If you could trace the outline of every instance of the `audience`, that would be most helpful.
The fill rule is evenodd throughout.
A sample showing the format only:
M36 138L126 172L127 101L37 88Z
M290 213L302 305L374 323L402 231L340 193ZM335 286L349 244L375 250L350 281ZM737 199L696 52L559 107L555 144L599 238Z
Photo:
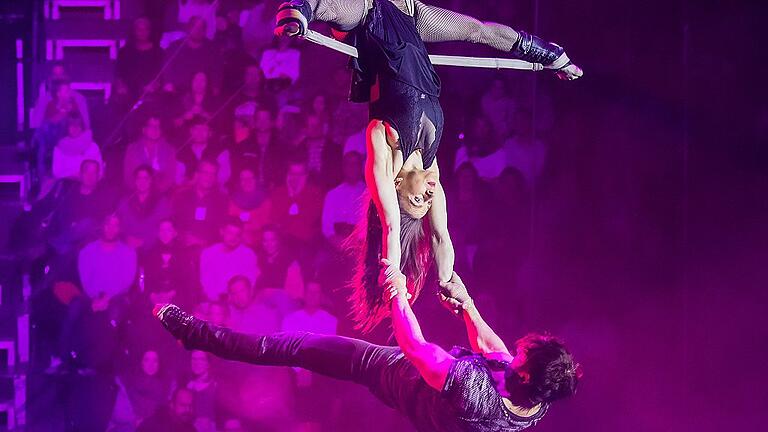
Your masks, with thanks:
M366 187L364 179L364 155L351 150L344 155L343 164L343 183L328 192L324 201L322 217L322 230L325 237L331 244L338 248L344 239L349 236L360 219L360 210L365 202L363 198L366 193Z
M176 389L168 405L160 407L149 417L138 425L137 432L166 432L170 431L179 432L198 432L193 424L194 420L195 393L187 388L181 387Z
M268 226L263 229L261 247L259 251L258 260L261 276L257 279L256 288L263 291L266 300L283 314L294 308L295 301L304 298L304 281L300 265L290 249L285 247L281 238L281 234L275 226Z
M121 228L121 220L115 215L110 215L105 220L101 238L85 246L79 253L78 264L80 279L84 294L91 299L93 310L102 310L115 305L125 296L135 279L137 267L137 256L135 250L120 240Z
M170 382L164 378L161 372L161 367L160 358L158 352L153 350L144 351L141 361L140 369L133 374L127 377L126 384L128 395L135 418L140 421L148 418L165 404L169 397L170 391Z
M151 21L145 17L141 17L134 20L131 34L125 46L119 50L115 69L116 79L119 83L118 87L125 86L131 101L135 102L147 94L158 90L160 84L156 79L162 68L165 54L155 41Z
M275 189L270 197L271 213L271 222L277 225L290 240L305 244L309 244L318 239L321 233L320 227L323 201L323 194L319 188L309 183L309 173L306 162L302 161L290 162L284 185Z
M257 263L256 255L248 246L244 245L242 240L243 228L242 223L238 218L228 217L220 230L221 242L202 250L200 257L200 280L204 295L211 301L218 301L227 291L228 283L232 277L239 275L246 277L253 284L256 280L260 273Z
M195 418L194 423L195 429L199 432L215 432L215 414L216 396L218 383L211 374L211 367L208 353L201 351L192 351L190 357L189 377L186 382L185 387L194 393L194 406Z
M204 72L211 82L214 95L220 89L222 73L220 56L212 42L207 35L209 24L198 16L190 16L187 25L187 37L179 40L170 45L166 52L166 68L163 76L165 84L164 89L169 92L174 92L182 95L191 82L194 75L199 72ZM214 29L214 23L209 28Z
M342 152L342 148L338 145L330 141L327 135L327 127L324 123L320 114L313 114L307 115L304 131L302 135L302 139L298 142L298 147L296 153L303 160L307 161L307 165L309 169L313 182L327 189L337 184L340 178Z
M172 202L172 218L180 235L182 244L186 246L203 246L213 242L217 235L226 215L227 205L227 198L219 191L217 181L219 169L218 165L215 161L203 160L198 163L191 185L177 190Z
M189 89L184 93L180 100L179 114L174 121L174 125L178 128L189 127L192 123L193 119L200 118L206 121L210 121L217 108L213 95L208 75L201 70L193 75Z
M134 186L132 192L120 201L116 213L122 222L123 231L127 243L131 246L138 249L148 249L156 239L156 235L161 221L170 217L171 210L167 199L156 191L154 187L154 171L149 165L141 165L134 170Z
M197 170L197 167L201 160L215 160L218 166L218 180L219 184L223 184L227 182L231 174L229 150L219 147L217 141L211 135L211 130L207 120L202 116L199 115L192 118L189 123L189 139L185 146L178 152L178 160L184 167L184 172L189 173L188 177L192 177Z
M63 63L53 63L49 77L41 83L38 92L37 100L30 119L31 128L39 128L43 123L49 105L56 97L57 91L57 87L62 84L71 82ZM83 119L85 129L91 129L90 117L86 98L78 92L69 88L69 94L76 107L76 111L80 114Z
M254 246L260 237L261 229L268 224L271 211L267 199L267 190L259 181L255 173L252 169L245 168L239 172L238 183L230 193L229 214L238 218L243 222L244 230L244 243L250 246Z
M128 146L125 152L123 167L123 173L125 184L128 188L133 188L135 169L141 165L148 165L155 171L154 184L158 191L166 192L177 182L178 166L175 149L165 140L160 117L155 115L150 115L145 118L142 130L141 138Z
M58 179L61 178L76 177L79 173L83 161L88 160L93 160L102 165L102 156L99 146L93 141L92 132L86 129L82 118L79 113L73 113L66 119L66 128L67 134L59 140L53 151L52 168L53 177Z
M257 335L269 334L280 330L280 318L277 310L265 304L262 292L255 293L252 282L246 276L238 275L231 278L228 284L229 318L229 327L237 331L248 334Z
M160 222L157 235L157 241L140 255L140 263L144 278L144 292L147 296L149 305L163 304L172 302L184 306L192 306L195 295L192 291L196 285L193 281L197 273L188 252L184 249L177 238L177 233L172 220L165 219Z

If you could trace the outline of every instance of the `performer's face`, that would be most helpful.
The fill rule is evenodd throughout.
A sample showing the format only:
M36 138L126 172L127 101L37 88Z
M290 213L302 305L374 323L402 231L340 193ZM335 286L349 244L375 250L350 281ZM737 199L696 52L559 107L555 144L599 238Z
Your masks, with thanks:
M411 216L418 219L423 218L431 207L432 202L437 185L437 177L432 171L411 171L396 179L396 187L398 194L401 208Z

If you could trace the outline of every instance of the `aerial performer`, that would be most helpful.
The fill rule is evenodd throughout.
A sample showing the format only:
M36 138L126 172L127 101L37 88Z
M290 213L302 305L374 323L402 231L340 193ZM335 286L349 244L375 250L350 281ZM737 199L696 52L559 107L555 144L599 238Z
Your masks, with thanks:
M511 351L483 319L460 279L456 275L451 282L441 284L443 305L463 318L472 349L455 349L449 352L425 339L410 305L406 278L396 265L384 260L382 300L390 312L397 347L375 345L358 339L307 333L283 333L253 336L218 327L189 315L174 305L157 306L154 313L167 330L188 349L207 351L221 358L264 366L298 367L333 378L353 382L364 386L385 405L396 410L412 422L418 431L479 432L520 431L536 424L549 410L553 401L574 395L581 373L580 368L562 342L552 336L532 333L516 341Z
M464 41L485 44L517 58L551 70L562 80L575 80L584 73L573 64L560 46L501 24L486 22L458 13L412 0L294 0L282 4L278 10L275 33L279 36L302 36L307 34L309 23L316 20L329 23L337 36L355 46L359 55L351 61L353 72L351 98L352 102L368 102L370 122L367 131L366 181L371 200L358 231L348 242L358 258L357 270L351 284L352 317L362 331L370 331L389 314L388 306L381 301L381 286L377 280L380 259L385 258L402 270L408 278L412 303L418 296L434 256L440 282L448 282L453 274L454 252L447 226L446 198L440 181L440 172L436 157L444 126L443 112L439 102L440 82L423 42Z

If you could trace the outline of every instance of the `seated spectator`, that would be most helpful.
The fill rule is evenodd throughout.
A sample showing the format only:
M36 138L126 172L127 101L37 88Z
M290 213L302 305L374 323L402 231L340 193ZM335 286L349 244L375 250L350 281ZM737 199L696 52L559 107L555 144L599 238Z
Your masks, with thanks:
M481 110L483 114L489 121L499 137L507 137L512 132L510 126L514 124L514 119L515 111L521 103L510 96L507 86L507 81L500 77L491 80L491 84L481 99Z
M256 144L258 148L259 160L258 168L256 171L259 175L259 180L268 188L272 188L276 186L280 183L284 182L285 176L287 153L285 143L280 141L277 132L273 112L268 109L257 109L255 116L255 132L254 136Z
M139 165L148 165L155 171L154 182L155 188L162 193L167 191L177 182L177 162L175 149L164 139L161 120L158 116L151 115L146 118L142 131L141 138L128 146L124 157L123 170L125 185L129 188L134 187L134 172Z
M547 146L543 141L535 136L535 130L531 111L521 109L516 113L513 136L504 143L504 149L507 155L508 166L512 167L519 171L523 176L525 180L527 188L531 189L541 175L543 171L547 156Z
M243 275L253 282L259 277L256 255L251 249L242 243L242 223L238 218L229 217L220 229L221 241L203 250L200 257L200 280L205 297L211 301L217 301L226 293L229 280L236 275Z
M259 165L259 148L256 142L252 127L253 119L243 116L236 116L233 122L232 134L225 137L222 141L222 147L228 150L232 173L236 174L247 168L253 170L258 169Z
M490 232L485 224L487 218L483 203L493 202L485 184L480 178L475 167L470 162L466 162L459 167L454 175L454 186L449 189L448 206L448 212L454 219L462 222L452 226L451 235L456 253L455 266L457 272L461 274L464 280L472 280L472 263L479 244L483 238L483 233Z
M194 401L194 406L195 418L194 423L195 429L199 432L215 432L215 417L216 397L218 384L216 379L212 376L209 355L208 353L201 351L191 351L190 362L189 377L183 386L195 394Z
M102 156L98 145L93 142L91 131L85 130L83 120L79 113L72 113L67 120L67 135L60 139L53 151L52 171L55 178L78 177L83 160L92 160L102 164Z
M62 325L59 341L59 355L68 362L82 362L93 354L93 343L88 342L90 333L86 334L77 330L83 318L92 313L105 313L109 322L120 323L127 310L127 292L135 280L137 263L136 252L120 240L120 221L115 215L109 215L104 221L102 235L100 239L85 246L79 253L77 264L83 295L75 295L69 303L66 317Z
M312 98L310 107L311 107L309 114L317 118L322 126L322 131L325 136L329 136L332 113L329 104L328 98L322 94L317 94Z
M163 66L164 52L155 42L152 25L149 19L145 17L141 17L134 20L131 33L125 46L119 50L115 68L116 78L119 87L124 86L128 93L130 100L134 103L147 93L153 92L159 89L157 77Z
M330 141L327 135L327 128L318 114L310 114L306 119L305 127L302 136L295 153L300 158L307 161L307 165L314 183L322 186L327 189L336 185L340 179L342 152L342 148L338 145Z
M166 68L163 77L165 83L164 89L169 92L174 92L178 94L183 94L191 82L194 75L199 72L204 72L209 78L214 94L218 94L218 91L221 87L221 63L219 54L211 41L207 36L209 25L198 16L191 16L187 24L188 32L187 37L176 41L166 50ZM215 25L212 21L210 28L213 30Z
M364 127L353 134L345 137L343 150L344 154L345 154L351 151L354 151L364 155L367 151L366 147L367 127Z
M110 215L105 220L102 235L100 239L89 244L80 251L78 261L78 268L83 291L92 301L94 310L104 309L126 294L136 278L137 260L136 251L120 240L121 228L121 220L115 215Z
M114 207L113 194L110 194L101 182L101 164L93 160L84 160L81 164L79 177L77 181L64 180L57 183L51 191L39 202L35 205L36 209L48 214L46 218L47 222L45 235L50 245L60 254L65 254L78 248L86 241L97 235L102 220Z
M160 358L158 352L153 350L148 350L143 354L139 370L128 375L125 380L126 388L136 421L140 422L148 418L159 409L169 402L170 390L170 383L161 373L161 367Z
M74 98L69 81L60 80L52 82L52 99L47 103L41 123L34 136L34 142L37 148L37 167L39 177L45 177L49 175L49 162L51 158L54 146L67 134L68 119L76 116L83 117L79 107Z
M217 108L208 76L205 72L201 71L195 73L192 77L191 83L188 89L180 98L179 114L174 121L174 125L178 128L186 127L191 125L193 120L200 117L206 121L210 121Z
M223 5L219 9L216 19L216 32L213 38L213 43L223 60L223 89L224 94L229 95L234 94L239 87L238 82L241 76L244 65L249 57L245 54L244 49L242 30L239 23L239 10L235 7L231 5L227 6Z
M300 66L300 51L292 46L292 38L275 37L274 42L274 47L265 51L262 55L260 62L260 66L271 87L277 89L284 89L295 83L299 80Z
M339 403L336 395L331 395L322 387L328 385L327 378L302 369L295 368L296 385L302 389L297 394L297 414L305 422L316 425L318 430L322 430L320 424L328 418L334 404ZM338 320L331 314L321 308L323 294L321 285L316 282L308 282L302 308L285 316L282 323L282 332L310 332L318 334L335 335L337 331Z
M270 197L271 215L271 221L279 227L292 240L307 244L315 241L321 234L320 226L323 201L323 194L320 189L308 183L309 174L306 162L290 162L284 185L274 190Z
M216 26L216 18L219 5L219 1L209 0L178 0L178 15L177 19L178 23L185 24L192 23L194 19L201 19L205 24L205 28L203 32L209 39L214 37Z
M208 310L208 320L214 325L225 327L229 327L230 318L228 305L222 301L215 301L209 303Z
M246 168L240 171L239 176L239 182L230 195L229 214L238 218L243 222L244 228L244 243L253 247L260 238L260 230L269 223L270 211L266 189L260 184L254 171Z
M179 190L172 200L173 220L179 232L182 244L187 246L208 244L215 240L226 215L227 205L227 198L219 191L217 182L218 174L218 164L214 161L204 160L197 164L197 169L191 185Z
M195 429L194 422L194 404L195 406L194 392L181 386L174 391L170 404L159 408L149 417L138 425L137 432L199 432Z
M144 292L148 295L149 305L163 304L172 302L181 305L191 306L193 302L194 276L196 272L189 255L177 239L177 233L172 221L164 220L160 222L157 237L157 241L141 255L140 263L144 273Z
M337 334L337 328L338 322L337 318L322 308L323 295L322 286L317 282L312 281L307 283L303 303L303 308L287 315L283 319L281 331L288 332L311 332L319 334L333 335Z
M360 212L364 201L362 197L366 192L366 187L364 179L364 156L352 150L344 155L343 164L343 183L328 192L324 201L322 217L322 226L323 234L328 241L337 248L341 246L341 242L351 234L355 226L360 219Z
M236 331L248 334L257 335L269 334L280 330L280 318L277 311L263 302L264 299L258 294L254 294L253 286L250 280L246 276L238 275L231 278L228 284L228 300L230 307L230 312L229 327Z
M39 128L43 123L49 103L56 97L57 90L57 86L62 83L70 83L70 78L65 69L64 65L60 63L55 63L52 67L49 77L41 83L38 92L37 100L32 112L30 120L30 124L33 129ZM86 98L78 92L69 88L69 94L76 107L76 111L83 117L84 128L90 130L91 125L88 107Z
M201 116L194 116L189 123L189 139L187 145L182 148L178 154L178 160L183 164L185 172L190 179L197 171L197 167L201 160L215 160L219 168L217 172L217 178L220 185L222 185L228 181L231 174L230 161L228 150L219 146L215 139L213 139L211 130L206 119Z
M473 122L470 132L466 134L466 138L458 150L455 158L454 167L454 172L466 162L471 163L483 179L489 181L497 178L508 165L507 154L500 141L496 135L490 122L485 116L478 116Z
M148 249L156 239L159 225L162 220L170 217L171 210L168 201L154 189L154 171L149 165L141 165L134 170L134 187L130 195L121 200L116 213L121 219L126 242L131 246L138 249Z
M304 282L301 268L296 258L283 243L280 233L274 226L268 226L263 229L261 246L258 257L258 264L261 274L255 285L256 290L263 290L267 303L276 308L283 315L293 309L293 304L304 297Z
M242 75L236 82L238 90L236 94L232 96L222 110L223 112L221 125L225 126L229 125L233 121L234 117L253 117L256 112L263 109L273 111L277 109L277 103L273 95L266 90L265 81L262 70L256 62L249 60L245 64Z

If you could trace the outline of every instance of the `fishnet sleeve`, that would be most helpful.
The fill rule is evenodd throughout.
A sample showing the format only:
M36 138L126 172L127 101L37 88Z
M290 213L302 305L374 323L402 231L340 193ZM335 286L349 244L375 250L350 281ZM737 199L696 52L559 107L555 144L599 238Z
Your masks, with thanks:
M366 14L369 5L369 0L307 0L314 10L314 20L326 22L339 30L346 31L351 30L361 23Z
M459 13L438 7L425 4L417 0L415 4L415 12L416 26L420 35L425 42L436 42L463 41L484 44L505 52L510 52L518 39L518 33L513 29L505 25L491 22L483 22L475 18Z

